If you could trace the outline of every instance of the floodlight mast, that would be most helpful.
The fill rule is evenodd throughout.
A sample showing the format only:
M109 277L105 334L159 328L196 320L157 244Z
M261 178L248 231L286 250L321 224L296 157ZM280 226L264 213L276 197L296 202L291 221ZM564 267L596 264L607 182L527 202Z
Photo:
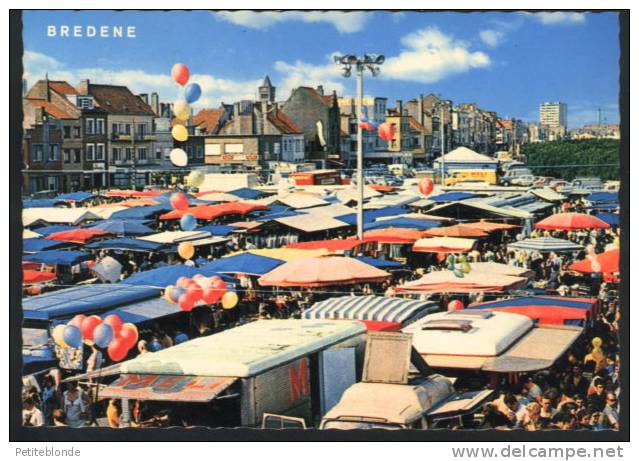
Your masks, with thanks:
M363 86L363 76L365 68L369 70L373 77L379 75L380 71L379 66L384 63L385 59L384 55L370 54L366 54L360 58L354 55L334 56L335 63L342 66L343 70L342 75L348 79L351 75L352 66L355 66L357 79L357 94L356 98L357 112L357 166L356 175L358 196L357 215L357 238L363 240L363 203L364 195L363 172L363 133L361 124L362 120Z

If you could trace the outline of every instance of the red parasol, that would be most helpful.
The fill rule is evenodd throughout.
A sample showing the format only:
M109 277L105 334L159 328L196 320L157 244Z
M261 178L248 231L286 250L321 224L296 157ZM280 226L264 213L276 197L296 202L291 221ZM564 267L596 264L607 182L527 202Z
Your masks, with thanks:
M352 250L354 248L366 242L364 240L350 239L341 240L336 239L332 240L321 240L305 242L299 242L287 245L286 248L301 249L314 250L321 249L325 249L333 252L338 251Z
M56 273L50 272L40 271L27 269L23 269L23 285L29 285L49 282L56 279L57 277Z
M165 220L180 219L184 214L191 213L196 219L211 220L224 216L231 215L243 215L260 210L268 210L269 208L263 205L239 202L233 202L214 205L202 205L188 208L184 210L173 210L160 216L160 220Z
M610 228L609 224L595 216L579 213L560 213L548 217L535 224L535 228L547 230L567 230L590 229L603 229Z
M606 274L610 274L619 272L619 263L620 253L619 249L614 249L593 256L593 260L588 258L572 263L569 267L569 269L577 272L588 273L598 272ZM593 269L593 263L597 262L599 267L595 264Z

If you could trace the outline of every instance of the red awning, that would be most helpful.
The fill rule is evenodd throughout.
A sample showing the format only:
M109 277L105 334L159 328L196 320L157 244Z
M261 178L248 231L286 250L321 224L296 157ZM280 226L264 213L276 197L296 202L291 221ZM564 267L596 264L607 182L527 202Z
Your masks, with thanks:
M259 284L263 286L272 286L289 287L293 286L306 287L314 287L338 285L346 285L370 282L382 282L388 280L392 275L388 273L353 258L328 256L330 257L304 258L290 261L283 264L258 279Z
M323 249L335 252L336 251L342 251L351 250L356 247L365 243L367 243L363 240L351 239L344 239L342 240L336 239L330 240L321 240L305 242L299 242L291 244L285 246L285 248L302 249L312 250Z
M595 216L579 213L560 213L548 217L535 224L535 228L547 230L567 230L590 229L600 229L610 228L609 224L600 219Z
M468 226L456 225L451 226L433 228L429 229L424 232L424 236L437 237L484 237L489 236L487 232L481 229Z
M46 283L54 280L58 277L55 273L51 272L40 271L28 269L23 269L23 285L29 285L41 283Z
M385 185L375 184L370 184L367 186L374 190L380 192L392 192L398 189L397 187Z
M432 237L428 238L424 238L416 241L413 247L413 251L418 252L445 253L464 253L472 251L476 242L474 239L449 237Z
M106 231L95 229L75 229L71 230L53 233L46 237L46 239L79 243L83 244L94 238L94 237L112 235L111 233Z
M185 210L173 210L160 216L160 220L166 220L179 219L185 214L191 213L197 219L210 220L229 215L245 215L254 211L263 210L268 210L269 208L263 205L240 202L234 202L232 203L225 203L214 205L202 205L188 208Z
M365 241L375 241L379 243L400 244L412 244L424 236L424 232L413 229L397 228L389 227L391 228L376 229L365 232L363 236Z

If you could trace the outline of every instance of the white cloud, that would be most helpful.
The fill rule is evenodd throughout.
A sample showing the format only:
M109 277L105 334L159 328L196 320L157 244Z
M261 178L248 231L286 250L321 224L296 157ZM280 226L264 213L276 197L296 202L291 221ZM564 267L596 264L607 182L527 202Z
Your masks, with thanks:
M275 70L283 75L277 85L277 90L282 99L287 97L294 88L301 86L306 86L315 87L321 84L327 93L334 90L339 94L343 94L345 89L341 73L341 69L333 62L333 56L340 53L335 52L328 56L326 64L315 65L298 60L292 63L288 63L283 61L277 61L274 65Z
M301 21L307 23L327 23L331 24L341 33L350 33L357 32L363 29L370 17L372 13L360 12L349 12L329 11L325 12L317 11L304 12L298 11L287 11L281 12L269 11L265 12L243 11L225 11L221 12L213 13L216 18L239 25L255 29L266 29L277 23L288 21Z
M487 45L491 47L497 46L504 37L504 33L496 30L488 29L480 31L479 35L481 40Z
M471 69L488 67L491 63L489 56L482 52L470 50L468 44L443 33L435 27L429 27L412 33L402 38L401 42L406 48L398 56L388 57L382 68L382 74L383 78L424 83L433 83L441 80L453 74L466 72Z
M70 69L60 62L43 54L31 51L25 51L23 59L24 69L24 77L27 81L29 87L48 73L49 79L56 80L65 80L74 85L83 79L88 79L92 82L127 86L135 94L144 93L158 92L161 100L169 102L180 97L181 89L172 79L169 74L153 74L141 70L129 69L115 71L100 67L93 67ZM194 108L209 107L216 107L222 102L228 103L243 99L253 99L258 86L261 84L261 80L253 80L239 81L215 77L209 74L195 74L190 77L190 82L197 82L202 88L202 96L197 102L193 104Z
M574 24L581 23L585 22L586 18L584 13L568 12L563 12L560 11L556 12L549 12L533 13L529 13L532 17L538 21L543 24L549 25L560 24Z

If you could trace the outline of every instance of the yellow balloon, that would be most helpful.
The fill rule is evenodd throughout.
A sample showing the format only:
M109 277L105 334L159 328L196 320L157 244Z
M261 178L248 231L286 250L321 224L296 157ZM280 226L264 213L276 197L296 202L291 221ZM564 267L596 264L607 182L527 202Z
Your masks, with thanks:
M200 171L199 170L195 170L190 172L186 179L188 185L192 187L198 187L203 183L205 178L204 174Z
M177 141L182 142L187 141L188 137L188 131L185 126L184 126L180 124L176 124L172 129L172 137Z
M52 332L52 339L53 337L55 343L63 349L69 347L66 343L63 338L63 334L66 326L67 325L61 324L55 327Z
M194 254L195 249L194 248L193 244L189 242L183 242L178 245L178 253L180 257L186 260L187 260L191 259Z
M181 120L188 120L190 116L190 107L188 103L184 100L179 100L174 103L173 111L176 117Z
M172 291L175 287L171 285L166 288L164 295L165 300L172 304L176 304L176 303L171 297L171 293Z
M239 300L237 293L232 291L228 291L223 295L222 300L222 307L225 309L232 309L238 304Z

